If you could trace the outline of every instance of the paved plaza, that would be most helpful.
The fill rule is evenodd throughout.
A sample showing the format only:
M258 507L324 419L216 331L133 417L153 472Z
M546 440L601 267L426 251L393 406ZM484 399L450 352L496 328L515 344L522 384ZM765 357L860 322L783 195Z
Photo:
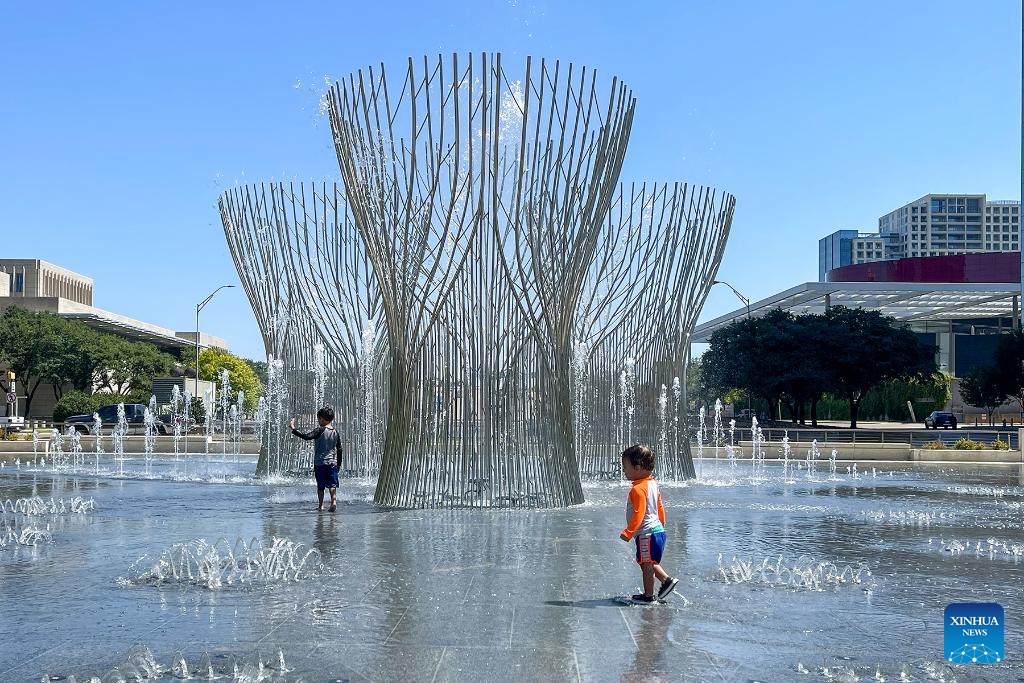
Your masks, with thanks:
M0 478L7 530L49 526L50 540L31 547L12 542L0 549L0 681L39 681L43 675L86 680L141 668L140 661L163 669L149 677L173 681L175 665L194 673L200 665L232 680L264 679L279 681L455 681L490 680L596 681L901 680L1018 680L1024 676L1024 632L1018 625L1024 561L1020 528L1024 497L1019 482L979 474L883 473L809 479L800 471L787 482L773 470L752 482L749 470L704 462L700 484L663 486L668 518L665 568L681 578L679 593L658 607L623 607L612 598L636 591L640 578L629 546L616 538L624 523L625 482L587 486L588 504L563 510L386 510L372 505L369 485L345 482L337 514L315 512L315 491L309 484L255 484L242 463L237 475L190 482L65 475L4 468ZM297 575L215 585L200 576L156 581L144 571L172 555L172 546L204 540L223 549L255 541L269 548L275 537L320 552ZM999 602L1007 610L1006 659L997 665L943 664L943 608L956 601ZM64 512L13 512L14 501L37 497L69 506ZM92 500L92 509L72 513L70 502Z

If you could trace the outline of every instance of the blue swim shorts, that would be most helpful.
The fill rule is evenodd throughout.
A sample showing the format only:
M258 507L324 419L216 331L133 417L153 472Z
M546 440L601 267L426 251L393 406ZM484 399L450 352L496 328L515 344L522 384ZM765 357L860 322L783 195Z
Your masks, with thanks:
M662 558L666 537L665 531L654 532L646 536L635 536L636 550L636 560L638 564L645 564L647 563L660 564Z
M339 485L338 469L335 464L314 465L314 473L318 489L336 489Z

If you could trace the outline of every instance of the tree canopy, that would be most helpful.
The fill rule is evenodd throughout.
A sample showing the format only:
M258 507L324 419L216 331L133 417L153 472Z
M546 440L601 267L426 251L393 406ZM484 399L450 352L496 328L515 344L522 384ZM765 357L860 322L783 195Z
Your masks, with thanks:
M860 402L869 390L889 380L908 380L927 377L936 371L934 349L922 345L914 333L897 325L894 319L873 311L834 306L822 314L795 315L777 308L759 317L739 320L713 334L708 349L701 358L702 392L721 395L743 388L774 405L778 401L786 402L794 416L803 419L803 405L810 404L812 423L817 424L816 405L825 392L841 396L849 403L851 427L856 427Z
M254 362L234 355L222 349L208 348L200 352L199 365L199 379L220 383L220 371L226 369L231 387L235 395L239 391L244 391L244 403L242 409L246 412L254 411L263 392L263 385L254 368ZM234 401L236 396L232 395L229 400Z
M1008 398L1007 388L1002 376L1002 372L997 365L979 366L960 379L959 387L961 396L967 404L984 409L990 423L995 408L1003 404Z
M42 382L52 383L57 399L61 398L65 385L88 394L98 389L125 396L132 391L150 391L152 375L169 372L176 359L145 342L132 342L113 335L96 332L80 321L70 320L48 312L32 312L17 306L9 306L0 318L0 363L14 371L26 394L25 413L30 413L33 398Z

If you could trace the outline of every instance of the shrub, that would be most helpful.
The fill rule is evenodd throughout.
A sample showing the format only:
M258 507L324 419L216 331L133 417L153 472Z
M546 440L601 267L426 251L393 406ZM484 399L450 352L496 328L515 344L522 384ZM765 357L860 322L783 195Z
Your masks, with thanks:
M100 404L119 403L132 404L130 403L148 405L152 394L152 390L138 389L133 389L127 395L121 396L112 395L108 394L104 395L106 399Z
M982 442L973 440L965 437L962 437L953 444L953 448L959 450L978 450L986 448L986 444Z
M65 393L55 406L53 415L54 423L62 423L69 415L92 414L101 406L120 403L128 404L133 403L149 404L150 392L138 390L125 395L106 393L87 394L76 390Z
M997 437L996 439L991 442L991 448L995 450L1010 450L1010 445L1008 442L1004 441Z
M55 404L53 415L53 419L55 423L62 423L69 415L90 414L105 402L98 399L97 395L88 394L81 391L76 390L65 393L59 401Z
M937 441L928 442L922 445L922 449L933 450L942 450L948 447L940 440L935 440Z

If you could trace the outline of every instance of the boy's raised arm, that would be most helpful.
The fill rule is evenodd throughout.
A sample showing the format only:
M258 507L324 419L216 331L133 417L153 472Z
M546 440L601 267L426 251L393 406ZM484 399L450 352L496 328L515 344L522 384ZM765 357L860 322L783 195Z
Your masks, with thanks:
M292 434L304 440L313 440L319 437L323 432L325 428L318 426L309 432L303 432L293 427L291 431Z

